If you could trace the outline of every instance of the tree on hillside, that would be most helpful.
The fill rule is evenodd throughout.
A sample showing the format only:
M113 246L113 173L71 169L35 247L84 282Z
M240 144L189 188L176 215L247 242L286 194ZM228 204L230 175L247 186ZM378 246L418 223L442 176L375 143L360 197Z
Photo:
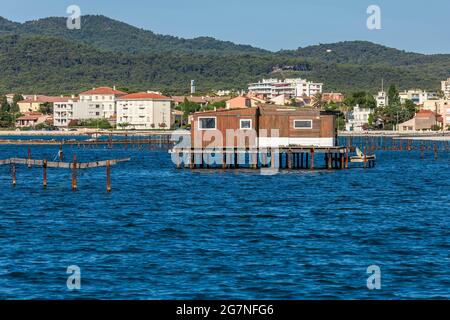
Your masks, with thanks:
M179 104L177 108L179 110L183 112L182 123L187 123L187 118L188 120L189 115L200 110L201 109L201 105L190 101L186 98L185 98L183 103Z
M375 108L376 106L376 101L372 94L369 93L365 91L358 91L346 96L345 100L344 101L344 105L348 106L348 107L352 108L357 105L358 105L363 108Z
M388 102L390 106L399 106L400 104L400 100L399 93L395 85L391 85L388 90Z
M19 105L18 107L18 102L24 100L23 96L19 94L15 94L13 98L13 100L10 107L10 112L15 113L16 113L20 112Z
M10 107L8 102L6 96L0 96L0 112L8 112L10 111Z

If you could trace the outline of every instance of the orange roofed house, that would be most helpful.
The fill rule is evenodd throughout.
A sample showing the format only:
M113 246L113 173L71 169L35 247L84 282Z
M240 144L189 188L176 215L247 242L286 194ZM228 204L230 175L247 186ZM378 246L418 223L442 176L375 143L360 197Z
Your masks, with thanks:
M47 123L51 123L52 117L38 112L26 112L24 115L16 119L16 127L19 128L30 127L34 128L36 125L47 122Z
M119 128L130 129L170 129L172 122L171 103L173 99L159 94L147 92L141 92L122 96L117 99L117 125Z
M79 101L87 103L89 109L95 109L98 114L97 116L103 118L107 119L115 117L116 112L116 101L118 97L126 95L127 93L116 89L115 87L97 87L79 94Z
M237 139L240 132L244 137L246 147L269 147L294 146L334 147L337 140L336 116L319 110L302 108L300 109L269 105L263 105L253 108L248 108L201 112L195 113L192 118L191 135L194 148L215 147L231 147L242 146ZM226 130L233 130L231 134Z
M17 102L18 108L19 106L20 113L24 114L28 112L39 112L41 108L45 103L49 103L53 104L61 99L61 96L53 96L37 95L33 95L31 96L27 96L27 98L23 100Z
M398 130L403 132L406 131L427 131L432 130L433 127L442 124L443 120L442 116L430 110L421 110L416 113L414 118L407 121L398 125Z

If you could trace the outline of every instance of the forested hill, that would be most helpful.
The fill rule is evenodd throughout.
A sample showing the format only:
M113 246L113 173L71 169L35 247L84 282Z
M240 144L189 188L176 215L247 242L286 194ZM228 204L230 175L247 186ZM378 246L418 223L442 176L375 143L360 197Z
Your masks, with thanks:
M434 63L444 63L450 61L450 55L428 55L404 51L384 46L366 41L347 41L338 43L314 45L294 50L286 50L279 53L295 57L301 57L320 60L326 62L345 64L375 65L406 66L410 66Z
M59 17L52 17L26 22L22 24L13 22L0 17L0 33L13 33L25 35L43 35L61 38L68 40L74 40L89 44L101 49L126 52L138 52L145 51L149 52L174 51L192 52L212 54L230 54L237 53L241 54L246 53L259 54L268 53L268 51L252 47L248 45L240 45L230 42L217 40L210 37L200 37L192 39L185 39L167 35L159 35L147 30L141 29L122 22L99 15L87 15L82 17L80 30L71 30L66 27L67 18Z
M114 84L134 90L162 90L174 94L188 93L190 79L195 79L201 92L218 89L245 89L248 83L267 77L303 77L309 80L323 82L325 91L351 92L361 90L378 91L382 77L387 85L394 84L400 89L419 88L434 90L439 89L441 80L450 77L450 55L426 55L406 52L363 41L355 41L306 47L290 51L271 52L247 46L238 45L209 38L184 39L159 35L101 16L84 16L81 30L67 30L65 18L48 18L21 24L0 18L0 93L15 92L57 94L73 93L95 86Z

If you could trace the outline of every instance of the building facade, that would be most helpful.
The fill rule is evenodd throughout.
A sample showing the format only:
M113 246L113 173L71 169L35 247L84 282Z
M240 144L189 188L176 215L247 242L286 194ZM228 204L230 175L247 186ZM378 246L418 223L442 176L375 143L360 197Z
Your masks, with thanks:
M233 109L193 113L191 129L192 145L196 148L206 148L237 147L242 148L295 146L324 147L331 147L336 145L336 116L315 109L297 108L269 105L261 105L255 108Z
M425 101L438 99L438 96L436 92L429 92L418 89L414 89L401 92L400 91L399 95L401 103L403 103L407 100L411 100L412 101L417 105L423 105Z
M346 131L350 131L359 132L364 131L366 126L369 124L369 118L372 113L373 113L373 109L367 108L362 108L358 106L355 106L351 112L350 110L347 114L346 121Z
M441 90L442 90L444 94L447 99L450 99L450 78L448 78L448 79L441 82Z
M250 94L260 95L266 98L272 99L273 98L280 95L285 95L291 97L300 97L305 96L312 97L318 93L322 93L323 83L316 83L308 81L304 79L298 78L294 78L290 79L281 80L277 79L263 79L257 83L253 83L249 84L248 90Z
M377 108L384 107L388 105L389 104L388 97L385 91L383 90L381 91L379 91L377 95L374 97L376 101Z
M400 132L413 131L429 131L433 129L433 127L441 125L443 120L441 116L432 111L428 110L421 110L417 112L414 118L407 121L398 125L398 129Z
M79 94L79 98L80 102L88 103L90 110L95 113L95 117L96 116L107 119L114 117L116 114L116 102L118 97L126 95L127 93L109 87L101 87L97 88L94 88L91 90L86 91ZM99 113L97 116L97 112Z
M162 95L153 93L141 92L122 96L117 99L117 127L125 129L149 130L152 129L170 129L172 121L171 99Z

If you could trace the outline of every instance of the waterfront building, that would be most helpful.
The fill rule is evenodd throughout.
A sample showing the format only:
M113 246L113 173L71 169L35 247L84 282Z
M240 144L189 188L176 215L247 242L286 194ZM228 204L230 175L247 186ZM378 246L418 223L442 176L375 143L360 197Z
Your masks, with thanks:
M153 93L141 92L122 96L117 99L117 123L118 127L126 129L169 129L172 123L172 119L171 105L172 99L168 97Z
M30 127L35 128L37 124L38 125L42 123L51 122L52 117L48 115L45 115L39 112L26 112L24 115L16 119L16 124L14 125L18 128Z
M257 83L253 83L249 84L248 89L249 93L262 96L270 99L280 95L285 95L289 97L300 97L304 96L311 97L318 93L322 93L323 83L316 83L299 78L293 78L289 79L282 80L276 79L263 79Z
M429 131L433 129L433 127L437 126L442 124L443 118L438 114L432 111L428 110L421 110L416 113L414 118L407 121L398 125L398 129L400 132L415 131Z
M112 117L116 114L116 102L118 97L128 94L124 92L119 90L114 87L98 87L91 90L85 91L79 94L79 101L88 103L89 109L94 110L95 108L95 115L98 117L108 119ZM97 112L99 113L97 116Z
M369 123L369 118L372 113L373 115L373 109L369 108L363 108L358 105L353 108L353 110L347 112L346 121L346 131L350 131L359 132L364 131L366 130Z
M442 90L444 94L447 99L450 99L450 78L448 78L448 79L441 82L441 90Z
M25 114L23 113L30 112L38 112L40 111L42 106L43 106L47 103L48 104L52 104L57 101L61 99L61 96L55 96L35 95L25 95L27 96L23 96L25 100L18 101L17 104L19 108L20 113Z
M200 144L200 146L235 147L239 146L239 139L236 135L230 140L227 131L232 128L237 133L250 134L245 140L246 146L257 147L274 147L295 145L299 146L332 147L336 145L336 116L327 112L322 112L316 109L297 108L269 105L261 105L255 108L233 109L199 112L192 115L191 135L193 145ZM205 134L214 138L205 142L201 138ZM223 139L215 139L216 135Z
M403 103L407 100L409 100L413 101L416 105L423 105L424 102L430 100L437 100L438 96L436 92L429 92L418 89L413 89L405 91L399 93L400 101L402 103Z

